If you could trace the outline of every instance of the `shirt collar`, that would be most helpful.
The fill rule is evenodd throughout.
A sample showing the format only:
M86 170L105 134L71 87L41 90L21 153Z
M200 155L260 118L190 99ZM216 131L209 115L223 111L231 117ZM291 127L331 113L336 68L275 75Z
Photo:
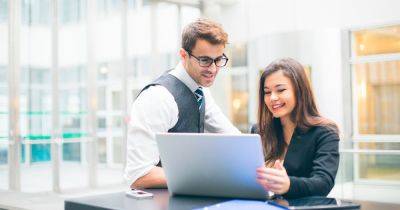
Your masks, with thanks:
M180 61L175 68L171 71L170 70L170 74L181 80L193 93L197 88L202 87L196 83L187 72L182 63Z

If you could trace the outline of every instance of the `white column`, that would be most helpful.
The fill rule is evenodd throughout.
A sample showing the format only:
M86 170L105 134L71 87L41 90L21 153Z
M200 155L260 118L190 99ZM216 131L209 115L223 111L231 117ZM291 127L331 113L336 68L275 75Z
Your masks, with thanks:
M160 57L158 49L158 44L157 37L163 35L158 33L158 29L157 24L158 24L157 17L157 11L158 3L153 1L151 1L151 12L150 16L151 32L150 30L151 36L151 58L152 62L151 63L151 67L152 77L158 77L161 73L163 71L160 67Z
M112 164L113 160L113 148L112 150L113 142L113 137L112 126L113 114L112 103L112 94L115 89L112 85L107 85L106 83L105 88L105 107L106 115L105 113L106 127L105 132L106 156L106 163L109 167Z
M60 156L61 138L61 134L59 120L59 116L58 83L59 76L58 57L58 0L52 0L51 5L52 35L52 65L51 69L52 77L52 118L51 149L52 171L52 186L54 192L60 192Z
M19 191L21 190L20 173L20 145L21 141L20 137L19 120L20 105L19 100L20 69L20 59L19 55L20 45L20 29L21 25L20 12L21 10L20 5L20 1L9 1L9 9L8 7L9 15L9 49L8 47L9 59L8 81L9 89L9 146L8 155L9 177L9 190Z
M341 51L342 59L341 57L342 63L342 76L343 86L342 90L343 98L342 97L343 103L343 122L342 133L344 140L340 142L343 149L352 149L351 142L354 129L352 120L353 118L352 114L353 114L352 96L352 92L348 90L352 90L352 70L350 65L351 53L351 49L350 42L351 44L350 31L348 30L341 30L341 41L342 45Z
M128 27L127 20L127 14L128 2L127 0L123 0L122 4L121 25L121 44L122 42L121 51L121 60L122 66L121 64L122 70L122 88L121 99L122 107L121 105L122 111L122 116L124 121L122 125L122 133L123 131L122 138L122 146L123 168L124 168L126 164L126 159L127 137L127 124L125 120L128 116L128 103L127 99L128 95L127 84L128 73L127 75L128 57L128 51L127 44L128 46L127 32L128 34L127 27Z
M25 160L22 166L25 167L29 167L31 164L31 154L32 148L31 150L32 144L29 142L32 140L28 140L28 142L25 142L25 148L24 150ZM23 124L25 122L18 121ZM22 151L21 152L22 154Z
M178 51L181 47L182 37L181 33L182 35L182 29L181 31L182 25L182 6L181 4L177 4L178 15L177 16L177 32L178 36L177 47Z
M97 145L97 115L96 117L97 109L97 89L96 85L97 75L97 66L94 48L95 44L94 42L96 21L96 0L87 0L87 57L87 93L88 99L87 103L88 113L88 140L86 150L87 151L86 156L88 164L88 179L89 187L93 188L97 186L97 164L98 160Z

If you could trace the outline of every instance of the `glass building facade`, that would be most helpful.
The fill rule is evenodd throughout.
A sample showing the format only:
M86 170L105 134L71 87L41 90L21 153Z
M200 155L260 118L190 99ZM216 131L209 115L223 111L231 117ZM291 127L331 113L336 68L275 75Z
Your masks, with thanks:
M19 188L23 191L30 192L67 189L85 186L102 186L122 183L122 172L125 160L126 123L129 119L127 115L129 106L144 85L163 72L174 67L178 60L175 55L180 46L179 37L182 26L200 16L200 10L196 7L170 3L139 1L105 0L88 1L84 0L39 1L35 0L24 0L12 2L17 14L13 18L14 31L19 34L19 39L9 40L9 1L1 0L0 5L0 119L0 164L1 189ZM9 57L9 42L20 45L18 52L13 57L17 65L13 70L8 68ZM11 119L10 110L17 110L18 125L14 127L8 125ZM9 154L18 151L18 170L8 160ZM9 91L16 95L18 104L11 105ZM40 173L41 177L34 182L27 177L33 173ZM8 146L18 141L19 148L11 151ZM9 174L16 174L21 179L9 180ZM10 87L9 82L13 78L18 81L17 85ZM16 141L9 136L17 129ZM9 71L17 71L18 74L9 75ZM8 184L15 181L16 185Z

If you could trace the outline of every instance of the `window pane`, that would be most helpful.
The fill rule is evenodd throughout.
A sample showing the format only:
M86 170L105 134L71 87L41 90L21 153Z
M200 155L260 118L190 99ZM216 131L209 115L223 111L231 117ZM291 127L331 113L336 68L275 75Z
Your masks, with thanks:
M157 27L156 25L158 34L156 42L158 44L157 48L159 53L163 53L176 52L179 48L178 38L179 38L177 25L178 15L178 9L175 4L163 3L159 3L157 6L157 21L156 19Z
M112 126L113 130L117 131L122 129L123 122L123 118L120 116L113 116L112 119Z
M359 154L359 166L360 178L363 179L384 180L389 181L394 181L398 182L400 179L400 155L386 155L364 154Z
M32 163L37 162L42 162L50 160L50 144L35 144L31 145L31 152L32 150L31 161Z
M63 158L61 158L65 161L71 161L80 162L81 158L81 143L64 143L62 149L63 153L62 151Z
M30 66L22 68L20 96L20 102L21 108L20 116L21 134L26 141L50 141L51 131L52 127L51 122L51 84L50 71L49 67L43 68L35 67L35 65L39 66L43 64L38 63ZM26 156L28 162L43 162L50 161L50 155L42 154L43 153L50 153L50 147L42 145L27 145L26 151L31 154ZM36 57L33 54L32 57Z
M22 23L21 30L20 59L21 65L19 101L20 103L20 125L21 135L24 141L21 153L24 164L21 167L21 181L22 191L30 192L51 190L51 169L50 144L45 142L50 142L52 124L51 113L52 109L51 96L51 74L50 70L51 64L51 51L50 2L49 0L38 1L34 0L21 0L21 13ZM42 174L33 181L34 174Z
M227 51L229 59L230 65L230 66L234 67L238 67L247 66L247 44L245 43L234 43L236 44L229 45Z
M116 13L118 13L121 7L121 0L97 0L97 12L99 17L106 17L112 15L113 15Z
M232 116L232 122L237 128L243 132L248 132L249 127L248 116L248 87L247 89L248 83L247 74L242 74L244 75L233 75L232 78L232 86L231 84L232 90L232 100L231 104Z
M400 181L400 155L364 154L360 154L359 157L359 166L360 178L365 179L385 180L390 181ZM363 142L358 144L359 149L374 150L388 150L386 151L395 150L400 150L400 143L376 142Z
M128 23L127 33L128 41L127 45L129 58L150 53L151 47L151 38L150 40L151 35L150 12L150 6L146 6L138 10L129 9L128 14L128 18L127 25ZM135 27L128 27L133 26Z
M59 14L59 19L62 24L75 23L81 21L85 16L85 11L86 7L85 1L81 0L60 0L59 3L60 7Z
M96 19L94 25L94 39L96 59L100 64L108 62L112 62L121 58L121 0L96 0L98 9L96 15Z
M112 91L111 94L112 99L112 103L111 110L113 110L117 111L122 109L121 102L121 91Z
M8 0L0 0L0 25L4 24L2 23L7 23L8 19Z
M135 9L136 8L137 0L128 0L128 8L131 9Z
M113 138L113 155L114 153L113 159L114 163L118 163L122 164L122 162L123 158L126 158L124 157L122 157L122 152L121 152L123 148L122 147L122 138L116 137L117 138Z
M98 12L96 21L95 36L97 76L97 93L98 101L97 117L98 119L97 124L98 128L97 132L98 172L98 180L100 186L104 185L122 183L122 178L121 174L122 168L113 168L113 153L122 154L121 149L117 151L113 151L112 146L112 139L123 134L115 132L112 128L112 121L113 117L117 117L122 118L121 102L122 84L123 76L122 78L121 53L122 44L121 41L121 32L122 24L121 20L122 0L97 0L97 4ZM136 25L135 27L128 27L128 31L131 28L137 29ZM135 30L135 33L139 31Z
M59 70L58 87L58 94L59 116L61 134L64 141L61 148L60 175L60 187L62 190L74 188L80 188L88 186L88 173L86 157L87 144L81 141L86 140L88 128L87 119L88 112L87 99L87 46L86 7L87 1L83 0L62 0L59 4L59 16L60 22L59 26L58 53Z
M106 163L107 161L107 145L106 138L98 138L97 142L98 144L97 148L98 152L98 159L99 163Z
M50 24L50 0L21 0L22 20L22 24L27 25L46 25Z
M360 134L400 134L400 61L389 61L387 62L375 62L359 64L354 65L356 81L356 88L358 115L358 129Z
M98 87L97 95L98 99L98 104L97 102L98 107L97 105L98 110L106 110L106 88L104 87Z
M354 51L353 52L356 56L360 56L381 54L396 53L400 53L400 26L391 26L387 27L357 31L353 33L353 47Z

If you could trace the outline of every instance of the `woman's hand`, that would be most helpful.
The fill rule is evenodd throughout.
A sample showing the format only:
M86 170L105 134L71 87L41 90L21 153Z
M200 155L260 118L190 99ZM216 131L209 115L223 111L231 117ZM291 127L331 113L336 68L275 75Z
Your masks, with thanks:
M284 167L282 162L280 160L276 160L274 164L273 168L268 168L264 166L257 169L257 182L261 184L264 188L266 190L274 192L276 194L280 194L280 195L284 194L289 191L290 184L290 180Z

